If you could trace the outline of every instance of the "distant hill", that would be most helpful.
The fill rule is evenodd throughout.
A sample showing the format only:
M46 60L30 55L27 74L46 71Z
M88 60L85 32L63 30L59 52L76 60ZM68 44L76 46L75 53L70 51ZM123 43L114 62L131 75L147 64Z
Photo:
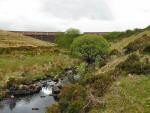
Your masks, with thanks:
M10 47L14 47L29 46L35 47L42 46L47 47L52 46L56 45L55 44L44 41L43 41L36 39L33 38L28 36L25 36L21 34L11 32L0 30L0 47L6 47L4 48Z

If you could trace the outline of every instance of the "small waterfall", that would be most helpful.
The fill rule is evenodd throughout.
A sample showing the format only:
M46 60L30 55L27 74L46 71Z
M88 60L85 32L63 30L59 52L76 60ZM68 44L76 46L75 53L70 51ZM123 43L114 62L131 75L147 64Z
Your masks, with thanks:
M48 95L52 94L52 87L50 86L46 87L43 87L41 91L42 92L46 95Z

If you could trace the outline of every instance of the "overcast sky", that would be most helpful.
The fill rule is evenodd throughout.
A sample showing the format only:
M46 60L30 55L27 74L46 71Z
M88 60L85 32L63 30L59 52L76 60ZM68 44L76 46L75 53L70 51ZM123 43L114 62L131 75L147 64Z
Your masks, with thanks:
M83 31L118 31L129 29L138 28L142 28L147 26L150 25L150 0L0 0L0 29L11 30L15 30L38 31L63 31L67 29L68 28L77 28Z

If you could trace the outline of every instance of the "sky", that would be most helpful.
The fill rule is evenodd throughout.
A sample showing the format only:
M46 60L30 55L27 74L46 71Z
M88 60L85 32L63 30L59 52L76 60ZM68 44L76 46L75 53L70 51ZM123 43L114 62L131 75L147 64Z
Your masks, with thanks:
M121 31L129 29L139 28L143 28L148 26L149 24L150 26L150 0L0 0L0 29L6 30L21 31L47 31L51 32L56 31L64 31L69 28L75 28L79 29L84 32L94 32Z

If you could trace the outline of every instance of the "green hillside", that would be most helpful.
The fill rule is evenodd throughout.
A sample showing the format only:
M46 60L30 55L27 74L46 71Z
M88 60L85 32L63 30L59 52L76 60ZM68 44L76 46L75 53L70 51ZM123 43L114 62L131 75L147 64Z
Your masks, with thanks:
M54 105L49 108L47 113L61 113L60 109L65 111L62 113L149 113L150 111L150 48L150 30L144 29L135 33L133 32L131 36L127 37L127 32L124 37L119 38L113 37L116 41L110 41L111 45L111 51L109 56L105 59L105 63L100 67L94 68L90 66L88 68L84 74L82 74L82 79L78 82L71 86L67 86L62 90L60 102ZM82 69L83 71L83 66Z
M115 71L115 73L119 72L115 70L119 69L117 68L123 64L123 67L121 71L118 76L112 84L107 90L103 97L99 98L103 103L103 105L101 109L95 109L95 108L89 113L134 113L132 112L141 113L149 113L150 111L150 63L150 58L149 53L145 53L144 50L145 47L150 46L150 30L148 30L138 34L125 38L117 42L113 42L112 45L112 50L117 50L122 54L120 54L113 59L112 59L103 67L99 69L96 73L97 75L101 75L101 73L108 73L108 71ZM139 61L135 61L135 65L134 63L134 59L137 60L135 55L133 58L130 63L129 58L129 56L133 54L133 53L138 55L139 59ZM132 47L130 53L126 52L128 47ZM144 69L145 66L143 65L148 65ZM140 68L140 64L141 62L141 66Z
M137 39L143 36L144 35L150 36L150 30L146 30L138 34L135 34L129 37L124 38L121 40L117 42L112 43L111 46L112 44L112 49L116 49L120 51L120 52L124 52L123 51L122 49L127 46L130 42L132 42Z

